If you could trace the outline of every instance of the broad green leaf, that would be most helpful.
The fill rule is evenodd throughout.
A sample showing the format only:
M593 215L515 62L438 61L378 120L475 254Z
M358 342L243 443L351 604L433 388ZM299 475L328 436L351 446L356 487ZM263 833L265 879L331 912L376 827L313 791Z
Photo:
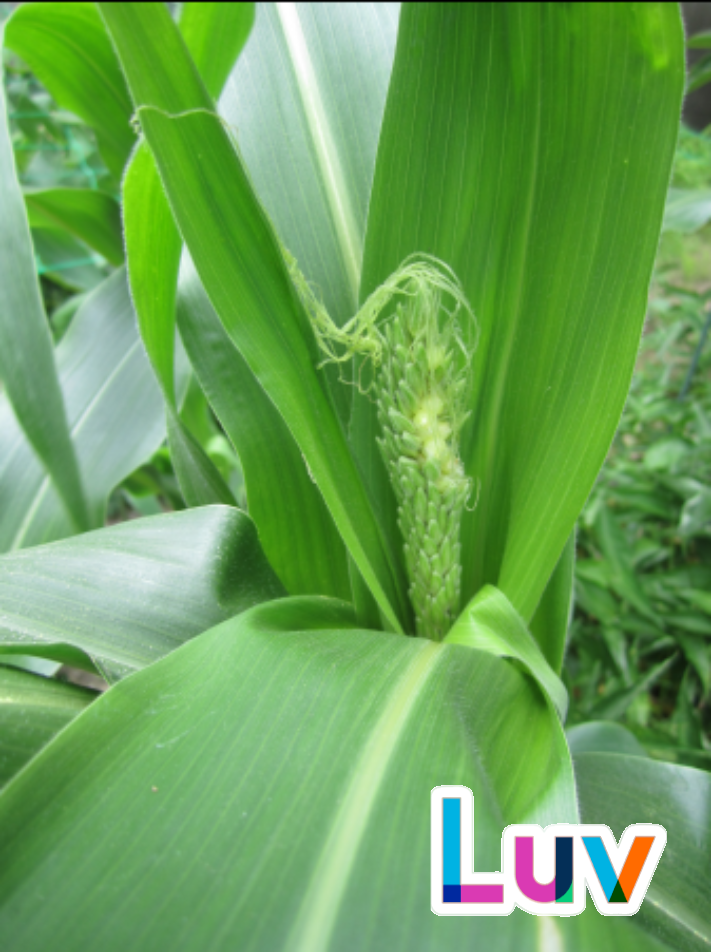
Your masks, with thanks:
M302 92L290 67L275 71L269 64L289 61L290 49L274 6L262 5L255 28L222 96L220 108L229 123L239 130L241 150L261 200L309 277L316 281L333 315L341 320L354 311L356 290L349 284L337 238L340 207L356 208L357 235L353 240L360 250L378 132L394 45L397 5L361 5L357 7L301 4L295 11L311 65L309 76L318 79L317 97L321 105L320 123L308 122ZM183 333L202 386L240 454L247 485L249 505L269 559L292 594L321 593L347 597L348 579L343 548L319 493L304 467L302 455L282 420L221 327L200 291L190 268L189 310L183 307ZM157 203L166 203L157 176L150 188L155 189L156 203L136 189L134 173L142 148L134 158L124 183L129 267L138 314L149 314L141 329L150 355L154 351L167 381L172 353L172 267L157 262L176 260L160 253L160 210ZM326 136L336 155L317 153L314 147L325 121ZM195 56L186 4L180 18L181 31ZM327 188L334 180L328 169L339 167L338 182L348 190L345 196ZM195 58L202 76L211 65L209 58ZM135 268L150 269L150 279L133 278ZM150 255L142 254L138 242L150 243ZM363 46L368 48L368 69L363 70ZM138 209L135 230L131 218L132 208Z
M444 639L447 644L463 644L494 655L514 659L522 664L536 681L564 723L568 705L567 691L559 678L552 669L523 621L504 594L493 586L485 586L464 610Z
M171 453L183 495L188 505L202 505L217 502L234 503L232 495L216 468L177 414L174 383L175 321L175 295L182 243L165 196L152 154L143 142L133 156L123 182L124 217L129 264L129 276L141 333L166 401L167 429ZM181 29L189 49L195 53L198 67L207 72L210 88L218 93L248 34L254 15L253 4L205 3L201 4L185 4L181 13Z
M52 312L50 324L53 337L56 343L63 337L74 316L86 297L86 293L77 293L68 298L58 307Z
M140 342L123 269L86 297L56 350L59 378L72 436L87 493L92 524L103 525L106 502L112 489L153 453L165 437L162 401ZM4 395L0 394L0 552L46 542L72 534L74 530L50 481L25 438ZM33 380L39 371L33 367Z
M290 14L299 20L298 36L305 42L310 78L318 83L314 94L320 103L319 121L308 122L302 88L297 83L281 17L273 5L265 4L220 100L220 112L239 133L241 152L259 196L282 237L307 274L319 288L334 318L345 319L355 308L355 290L350 286L338 240L341 207L356 208L357 235L353 240L360 249L378 133L393 50L397 10L396 5L300 5ZM220 325L188 260L181 279L180 330L203 389L238 451L245 476L250 512L257 524L264 550L291 594L321 593L348 598L348 577L344 549L319 492L308 473L301 452L274 407ZM324 134L332 151L316 150ZM334 177L346 190L345 196L333 189ZM184 35L186 7L179 22ZM362 68L366 48L368 69ZM203 77L206 67L197 61Z
M463 605L488 581L503 590L527 622L531 618L607 452L623 406L635 362L677 130L684 79L683 38L678 10L672 5L584 4L564 5L476 3L456 6L417 4L403 7L370 204L360 298L364 298L412 252L430 252L448 263L459 276L476 314L479 331L469 404L473 412L462 439L462 457L468 473L481 486L477 504L463 524ZM361 427L372 435L375 425L370 405L360 400Z
M0 788L12 777L67 724L85 708L95 696L93 692L0 665Z
M142 339L167 404L177 409L174 380L175 324L175 297L182 242L172 218L151 152L145 143L141 143L133 155L123 181L123 211L127 256L127 269Z
M235 504L232 495L213 464L179 417L175 389L175 320L176 288L182 243L167 202L152 155L146 144L142 142L134 152L123 180L123 208L129 279L140 332L165 400L166 426L171 455L184 499L189 507L217 503Z
M115 179L120 180L126 160L135 142L135 136L130 124L132 106L120 67L106 31L93 3L64 2L60 3L24 3L18 6L6 25L6 39L8 46L21 56L59 104L75 113L94 129L102 157Z
M165 400L166 426L171 455L182 494L188 506L197 506L217 503L234 504L232 494L209 457L179 417L175 389L175 321L176 289L182 242L172 217L152 154L143 141L134 153L123 180L123 203L129 279L140 332Z
M711 869L709 863L711 852L711 775L706 772L618 753L582 753L575 756L575 771L582 823L606 823L618 838L627 825L634 823L659 823L667 829L667 843L641 909L635 918L655 936L662 939L679 952L711 948Z
M40 292L24 201L17 178L7 119L4 82L0 82L0 255L0 379L24 434L54 483L76 529L87 529L89 521L79 470L67 423L67 416L58 379L49 329ZM0 49L4 34L0 29Z
M186 256L181 269L178 303L178 320L181 336L200 383L223 427L237 449L244 474L250 515L258 526L261 542L269 561L291 595L324 594L348 599L350 591L345 549L319 491L309 473L302 454L275 407L267 397L220 322L204 291L190 259Z
M588 898L585 912L576 917L555 919L546 917L538 917L538 923L536 952L599 952L603 950L610 952L677 952L673 945L669 945L639 928L636 917L622 919L604 918L598 913L592 900Z
M261 551L253 523L244 513L233 508L212 507L131 521L59 542L0 557L0 650L64 658L66 645L75 661L81 651L111 682L154 662L199 633L261 601L280 597L284 593Z
M142 337L167 402L175 407L173 370L176 284L182 244L161 184L153 157L144 143L133 154L123 182L124 216L129 263L129 275ZM254 18L254 6L249 3L184 3L180 21L182 35L211 94L219 93L247 37Z
M122 264L124 255L119 205L116 200L105 192L86 189L53 188L24 192L31 227L57 227L65 229L75 237L80 239L115 265Z
M55 740L0 796L0 931L26 952L47 947L122 949L261 949L318 952L328 949L409 950L534 947L539 926L535 918L521 914L498 920L437 918L429 911L430 789L440 783L464 783L474 789L476 868L496 868L500 861L500 834L507 822L577 820L570 761L560 725L533 682L506 661L468 648L355 629L350 607L324 599L291 599L260 606L202 635L178 651L112 688ZM41 898L42 915L26 915Z
M227 332L294 435L343 538L390 626L397 630L409 625L409 610L402 570L388 546L349 451L324 375L318 369L319 358L306 315L293 288L276 235L256 199L240 161L220 120L213 114L211 102L165 8L157 4L128 7L109 5L101 6L139 108L142 126L156 160L171 206L200 278Z
M3 653L2 664L5 666L14 668L47 678L54 678L62 667L62 663L59 661L41 658L37 656L16 654L17 653Z

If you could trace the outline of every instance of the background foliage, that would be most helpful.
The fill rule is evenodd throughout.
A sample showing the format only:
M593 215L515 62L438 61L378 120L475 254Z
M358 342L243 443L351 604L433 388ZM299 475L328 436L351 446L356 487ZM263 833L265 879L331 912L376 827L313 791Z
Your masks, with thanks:
M660 243L645 327L630 395L612 449L582 516L577 536L576 607L566 668L572 691L572 716L577 720L599 717L625 722L655 756L708 768L711 748L711 597L711 346L708 339L711 297L711 230L708 225L689 232L667 230ZM681 127L673 171L672 194L707 188L711 182L711 136Z

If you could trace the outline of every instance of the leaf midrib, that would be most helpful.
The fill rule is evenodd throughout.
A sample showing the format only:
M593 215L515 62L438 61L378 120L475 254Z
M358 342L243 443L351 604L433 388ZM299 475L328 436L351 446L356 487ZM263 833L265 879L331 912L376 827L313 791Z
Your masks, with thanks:
M280 2L275 5L311 140L321 174L321 179L334 226L347 279L353 308L357 307L362 259L362 235L357 225L350 195L338 152L321 96L316 75L295 4L291 2Z
M351 873L373 809L395 749L409 723L410 715L443 655L441 646L432 642L423 642L420 650L397 683L383 712L371 731L370 738L353 768L349 785L343 792L340 807L334 816L311 877L289 938L285 947L296 952L325 952L329 948L333 931Z

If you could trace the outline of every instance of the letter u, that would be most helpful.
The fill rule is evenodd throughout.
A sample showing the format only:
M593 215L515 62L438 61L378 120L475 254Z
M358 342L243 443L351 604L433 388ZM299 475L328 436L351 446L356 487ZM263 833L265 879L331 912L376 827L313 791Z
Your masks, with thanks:
M546 884L539 883L535 878L533 870L534 841L533 837L516 837L515 855L516 859L515 866L516 882L519 889L529 900L542 903L557 901L572 901L573 845L572 837L556 837L556 868L553 880Z

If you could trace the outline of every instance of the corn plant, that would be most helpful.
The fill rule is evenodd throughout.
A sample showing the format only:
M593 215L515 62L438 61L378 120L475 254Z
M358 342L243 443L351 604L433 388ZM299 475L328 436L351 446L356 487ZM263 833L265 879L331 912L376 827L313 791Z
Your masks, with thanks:
M4 948L286 949L643 948L709 948L711 789L707 772L643 757L623 729L592 723L565 735L567 695L560 677L570 611L574 526L610 445L631 381L675 143L683 84L683 43L678 11L670 4L264 5L185 3L176 23L163 4L26 4L9 19L5 38L59 101L93 128L107 168L120 180L125 263L79 309L70 328L78 339L86 309L132 308L162 401L171 458L188 509L86 532L42 546L40 536L20 537L0 561L2 653L58 660L101 673L111 687L97 698L26 671L3 669L19 752L0 798L0 930ZM577 920L436 918L429 908L429 797L432 786L465 783L475 794L475 868L497 869L501 831L508 823L604 822L618 835L629 822L665 823L669 840L644 906L633 922L601 919L591 904ZM5 142L2 259L8 261L0 317L0 362L7 412L36 458L64 536L101 524L107 491L80 450L39 307L26 219ZM186 359L245 472L245 513L181 413ZM39 503L17 504L20 526L34 521ZM33 293L32 321L17 319Z

